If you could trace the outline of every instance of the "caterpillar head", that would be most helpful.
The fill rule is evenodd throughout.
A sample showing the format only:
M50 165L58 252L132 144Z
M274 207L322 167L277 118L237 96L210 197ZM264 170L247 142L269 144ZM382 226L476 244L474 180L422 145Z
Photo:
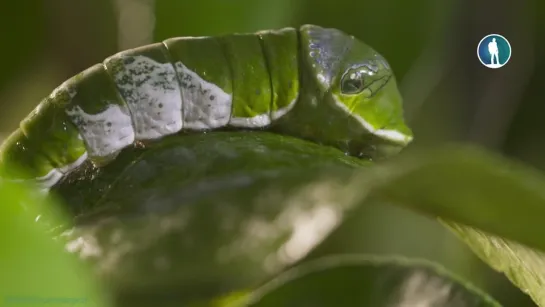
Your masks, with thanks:
M315 26L308 25L302 27L302 35L304 39L303 51L308 53L306 64L315 79L315 94L319 99L320 108L327 111L333 119L324 121L332 124L323 126L331 129L331 134L327 136L332 139L337 138L339 142L345 144L345 149L353 154L372 158L385 157L398 152L412 141L413 137L411 129L405 124L402 99L397 87L394 75L388 62L377 52L369 46L353 37L335 29L327 29Z

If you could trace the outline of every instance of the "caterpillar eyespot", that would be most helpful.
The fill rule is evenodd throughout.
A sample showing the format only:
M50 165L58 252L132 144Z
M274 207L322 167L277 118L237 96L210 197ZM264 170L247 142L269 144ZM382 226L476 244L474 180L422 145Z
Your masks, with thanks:
M118 53L72 77L55 89L21 122L20 127L7 138L0 148L0 165L14 165L25 170L29 178L21 178L4 167L1 177L11 180L34 180L46 191L88 159L99 167L110 162L127 146L139 146L166 136L184 132L202 133L219 129L260 129L297 137L333 146L351 155L375 157L386 155L380 148L401 148L410 143L413 137L403 118L403 105L392 70L384 58L365 43L339 30L310 25L299 27L211 37L180 37Z

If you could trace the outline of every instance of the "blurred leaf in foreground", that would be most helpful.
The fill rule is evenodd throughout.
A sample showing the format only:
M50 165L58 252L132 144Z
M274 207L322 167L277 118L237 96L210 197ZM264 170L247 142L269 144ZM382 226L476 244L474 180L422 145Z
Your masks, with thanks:
M532 168L472 146L455 145L404 156L374 168L371 174L362 174L362 177L373 177L374 192L383 200L418 210L422 213L475 227L528 245L545 251L545 237L535 235L545 232L545 225L542 221L545 211L545 176Z
M63 225L66 221L66 217L56 210L52 201L47 202L38 194L17 184L0 181L0 298L2 306L35 306L44 305L99 306L104 307L111 306L89 270L75 256L65 252L61 243L53 240L50 235L51 225Z
M501 306L491 298L447 273L442 269L427 262L414 260L391 258L376 258L361 256L346 255L323 258L296 267L284 273L250 295L248 307L274 307L278 306L289 307L309 306L320 307L347 306L413 306L470 307Z

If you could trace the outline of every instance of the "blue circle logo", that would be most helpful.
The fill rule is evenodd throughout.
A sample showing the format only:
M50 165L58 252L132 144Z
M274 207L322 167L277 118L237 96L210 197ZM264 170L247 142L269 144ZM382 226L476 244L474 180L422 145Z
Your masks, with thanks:
M489 34L482 39L479 43L477 49L477 55L481 63L486 67L495 69L500 68L507 64L511 56L511 48L510 44L505 37L497 34Z

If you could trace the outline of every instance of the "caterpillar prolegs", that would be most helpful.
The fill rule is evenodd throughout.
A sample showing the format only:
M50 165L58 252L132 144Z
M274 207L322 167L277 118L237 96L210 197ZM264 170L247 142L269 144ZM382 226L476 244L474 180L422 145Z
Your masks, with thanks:
M25 171L27 178L19 178L4 167L2 177L14 180L36 180L45 190L54 185L68 173L88 159L98 165L104 165L113 159L123 149L137 142L154 140L183 131L202 131L226 128L241 129L262 129L334 146L350 154L377 157L396 152L412 141L412 132L404 123L402 102L393 73L387 61L368 45L341 31L312 25L304 25L298 29L292 28L263 31L251 34L236 34L213 37L180 37L118 53L74 76L58 87L33 110L21 123L19 128L5 141L0 149L1 165L13 165Z

